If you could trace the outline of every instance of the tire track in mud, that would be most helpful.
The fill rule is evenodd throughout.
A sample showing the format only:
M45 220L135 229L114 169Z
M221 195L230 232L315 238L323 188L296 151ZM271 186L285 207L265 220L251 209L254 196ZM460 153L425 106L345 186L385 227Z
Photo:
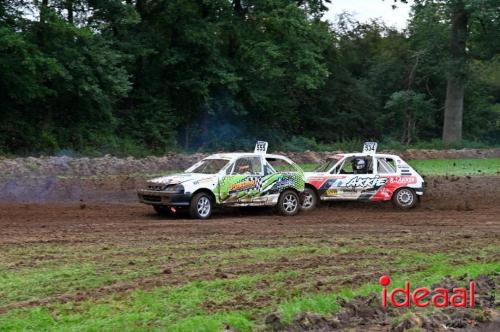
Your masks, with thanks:
M446 219L431 227L448 235L447 242L441 243L430 242L423 245L421 241L426 235L430 241L435 230L426 229L427 222L423 225L410 219L401 221L399 213L389 213L392 219L375 220L371 217L375 211L369 210L368 216L360 217L355 222L331 221L330 208L320 209L302 218L294 218L284 221L273 222L267 217L257 216L257 222L244 223L237 221L236 223L250 231L235 237L234 222L232 218L216 219L213 223L188 221L184 224L180 221L168 221L159 228L156 220L150 228L133 220L125 220L120 224L99 219L111 215L110 219L121 218L118 214L124 210L122 206L109 206L105 209L98 208L84 217L96 225L98 231L88 232L88 227L77 227L65 218L70 211L79 208L74 206L62 206L40 205L30 209L40 217L36 221L32 220L22 227L12 219L0 218L0 223L8 230L10 240L17 234L21 237L15 245L28 245L23 231L32 226L43 224L50 228L51 232L65 229L62 241L51 242L44 239L45 234L38 234L37 240L48 245L55 244L82 243L103 246L108 244L128 242L145 243L152 238L157 241L171 241L177 236L172 236L172 232L179 236L179 231L183 231L180 241L174 241L172 250L183 248L186 253L206 252L209 250L214 259L208 259L206 266L218 262L218 253L256 247L246 242L243 247L237 242L243 239L255 239L259 244L258 248L275 248L285 245L321 244L332 242L331 235L339 239L337 245L363 246L363 240L367 240L370 245L376 245L386 250L397 249L402 244L414 244L414 248L428 252L440 251L444 253L464 249L464 242L468 248L477 241L473 235L479 236L482 245L489 243L494 245L497 233L492 232L492 225L497 232L499 223L490 221L482 228L485 222L477 218L470 222L454 218ZM112 293L128 292L137 288L146 289L159 286L174 286L193 280L209 280L217 278L216 267L208 269L199 266L199 257L195 256L178 257L181 261L171 266L175 274L153 276L114 284L75 293L50 296L46 298L15 303L2 308L3 312L18 307L35 306L54 302L79 301L99 298ZM351 276L355 271L348 269L348 263L352 262L355 256L330 255L283 261L279 258L262 263L238 264L238 257L233 257L234 264L224 272L238 276L257 273L269 273L292 269L297 270L305 270L320 266L334 265L339 269L345 268ZM133 211L149 216L142 206L135 206L125 208ZM192 244L194 240L205 244L200 246L182 247L182 244ZM64 213L51 213L45 219L43 212L49 210L53 212L64 209ZM461 223L462 234L457 234L451 230ZM386 240L380 240L379 234L395 236ZM356 259L372 259L378 256L362 255ZM403 214L409 217L421 214L416 211ZM99 240L103 234L108 238L104 243ZM263 224L272 225L271 229L262 229ZM341 214L351 213L355 211L341 211ZM157 230L165 234L158 237ZM16 205L7 207L10 212ZM379 240L369 243L372 237ZM3 246L13 245L4 242ZM138 228L140 232L131 231ZM172 223L177 227L169 227ZM210 239L215 236L218 240ZM5 211L6 207L1 207Z

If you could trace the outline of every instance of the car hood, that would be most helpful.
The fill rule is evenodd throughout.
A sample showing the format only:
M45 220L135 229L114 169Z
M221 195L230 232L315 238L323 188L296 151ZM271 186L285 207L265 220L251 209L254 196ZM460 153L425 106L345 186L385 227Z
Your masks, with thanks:
M185 182L193 181L199 181L209 179L217 175L214 174L209 174L189 173L180 173L167 176L155 178L148 181L149 183L158 184L168 185L177 184L181 184Z

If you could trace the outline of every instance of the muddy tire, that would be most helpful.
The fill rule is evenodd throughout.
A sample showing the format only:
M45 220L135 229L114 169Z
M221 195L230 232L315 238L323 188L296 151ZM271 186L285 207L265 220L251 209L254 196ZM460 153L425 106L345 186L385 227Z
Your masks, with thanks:
M286 216L291 216L295 215L299 212L300 208L300 200L298 195L295 191L289 190L285 190L280 196L278 202L277 209L280 214Z
M173 216L173 214L169 207L166 206L154 205L153 208L158 215L163 216Z
M415 191L411 188L400 188L393 193L392 200L393 205L397 208L405 210L413 208L418 202L418 196Z
M198 219L209 219L212 213L213 207L213 202L211 197L206 193L202 192L197 194L192 198L189 209L189 213L191 218Z
M301 210L305 211L309 211L314 209L317 206L318 202L318 196L316 192L312 188L306 187L303 192L302 195Z

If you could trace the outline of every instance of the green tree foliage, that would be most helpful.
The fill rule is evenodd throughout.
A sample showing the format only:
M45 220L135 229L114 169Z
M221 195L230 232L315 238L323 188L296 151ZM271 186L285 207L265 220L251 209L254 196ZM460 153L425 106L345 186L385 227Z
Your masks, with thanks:
M0 151L12 153L56 153L61 150L142 155L180 149L247 149L257 139L269 139L276 148L300 145L308 148L336 142L372 139L413 143L441 137L448 74L453 66L449 60L450 10L452 1L416 1L408 30L398 31L379 22L359 23L347 15L341 16L337 22L329 23L322 19L326 0L5 0L0 2ZM488 0L465 3L469 18L468 53L471 59L465 66L464 135L466 139L499 143L499 117L500 86L498 82L499 14Z
M448 28L439 31L449 30L444 54L446 59L444 63L447 82L445 103L444 108L443 141L445 145L461 143L463 135L463 125L464 109L467 110L465 97L468 84L467 79L471 77L467 73L470 58L492 59L500 50L499 33L499 24L500 9L497 0L415 0L415 8L418 13L427 12L427 21L430 27L436 26L436 20ZM435 10L434 14L430 14L429 10ZM406 0L398 0L406 4Z
M417 138L420 131L424 131L432 127L432 123L428 115L433 113L434 109L432 101L427 99L426 95L421 93L417 93L411 90L406 90L393 93L384 107L390 112L385 113L381 118L382 122L387 125L396 124L390 130L395 133L399 132L401 144L408 145Z

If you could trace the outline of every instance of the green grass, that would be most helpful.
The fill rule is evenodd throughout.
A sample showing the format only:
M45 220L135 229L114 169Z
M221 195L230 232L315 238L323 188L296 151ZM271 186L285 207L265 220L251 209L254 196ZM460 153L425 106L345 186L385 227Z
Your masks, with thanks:
M93 252L87 249L81 249L76 252L70 252L68 247L64 251L59 247L59 259L46 260L32 266L11 268L2 260L0 264L0 306L17 301L33 300L57 294L62 290L69 292L94 288L120 281L130 280L140 277L157 275L163 270L162 266L169 263L164 254L172 255L172 248L160 247L156 248L152 247L146 252L138 248L125 248L121 247L103 252ZM231 266L235 264L250 265L254 263L264 263L276 260L281 257L308 258L355 252L361 253L370 250L365 248L354 249L348 246L340 247L302 245L298 246L257 247L237 249L229 251L211 251L196 257L196 267L201 268L211 266L215 257L220 267ZM29 249L23 248L5 252L5 259L12 261L17 257L22 257L22 261L35 261L40 255L55 252L53 247L38 247ZM179 247L175 256L175 261L195 259L189 251L182 253L183 248ZM81 264L74 264L75 260L88 262ZM128 265L131 260L134 264Z
M95 288L105 285L114 283L118 281L131 280L145 275L149 275L159 271L159 268L144 267L142 270L130 271L125 271L119 274L112 270L104 267L100 267L92 263L87 262L85 263L48 267L36 269L29 269L18 271L0 271L0 305L5 305L15 301L23 301L46 297L52 295L57 294L62 290L70 292Z
M420 174L426 176L453 175L457 176L474 175L500 175L500 158L489 158L487 159L440 159L418 160L412 160L406 161ZM317 164L301 164L300 166L306 171L313 171L317 166Z
M441 175L453 175L457 176L472 175L500 175L500 158L490 158L488 159L443 159L421 160L411 160L407 162L419 172L424 175L434 176Z
M225 323L243 332L262 328L263 314L275 311L279 311L284 320L289 322L295 314L306 311L324 314L332 313L340 309L336 301L338 297L349 299L355 296L380 291L380 287L375 281L349 287L342 287L332 292L291 292L288 281L294 279L312 281L299 272L294 270L264 274L241 275L233 279L220 279L191 281L179 286L159 287L149 290L137 289L128 294L120 294L105 296L95 300L88 300L81 302L55 303L39 307L11 310L0 316L0 331L116 331L120 330L135 331L149 330L168 331L219 331ZM400 287L406 279L415 284L430 286L448 275L455 276L466 274L470 277L494 271L500 271L500 262L476 262L457 266L451 262L453 257L442 253L428 255L412 251L400 250L395 260L378 265L381 271L391 268L403 268L397 273L391 274L391 287ZM251 301L261 296L272 296L281 301L264 308L252 308ZM418 272L405 273L404 270L417 264L424 264ZM262 256L267 258L269 253L265 250L255 250ZM234 308L242 301L249 301L250 305ZM214 310L208 309L207 304L223 306ZM478 257L478 253L474 253L473 257ZM491 253L483 252L489 256Z

